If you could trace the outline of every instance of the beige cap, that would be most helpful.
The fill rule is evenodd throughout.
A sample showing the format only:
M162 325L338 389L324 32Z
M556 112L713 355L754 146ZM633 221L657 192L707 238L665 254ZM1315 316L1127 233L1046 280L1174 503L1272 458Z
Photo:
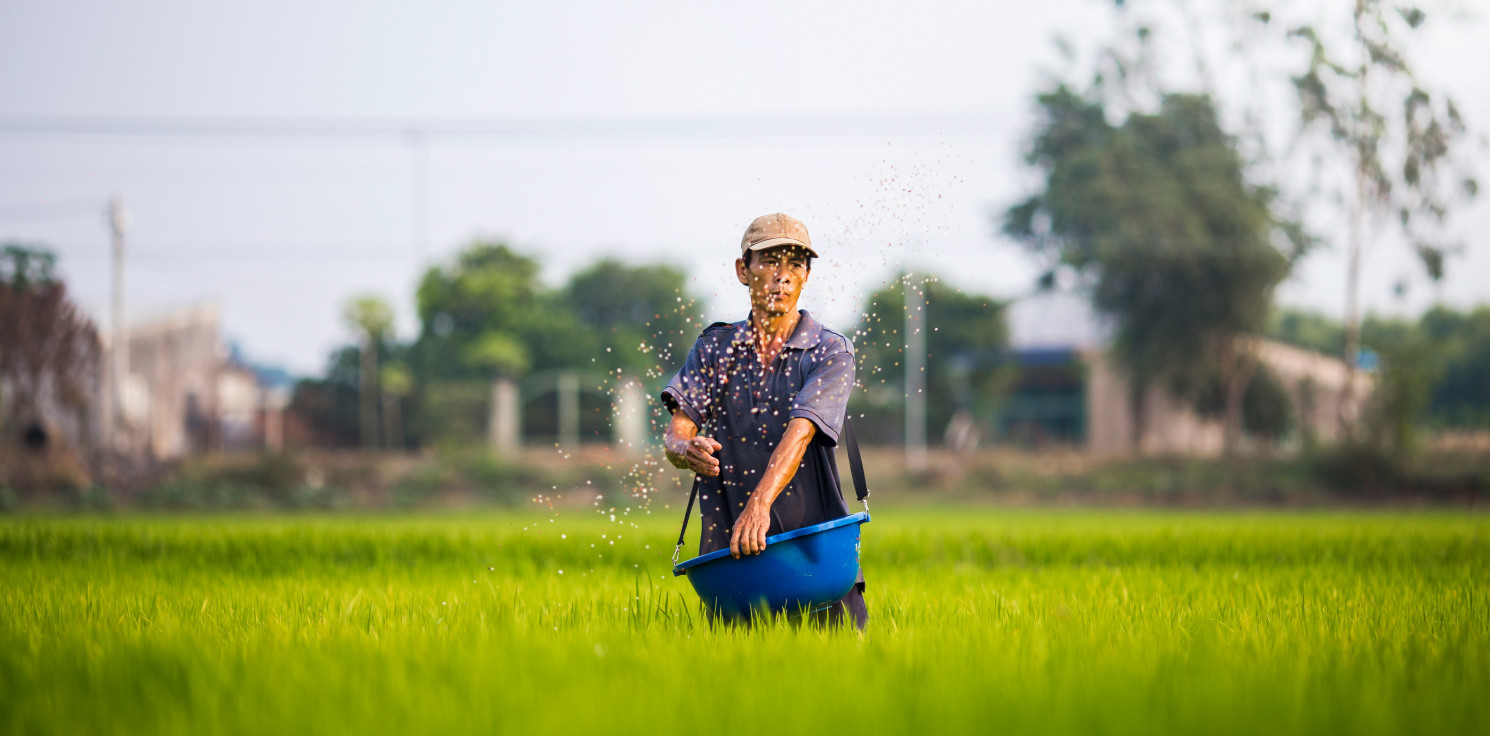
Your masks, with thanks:
M807 229L802 222L781 212L761 216L753 220L745 232L741 242L742 254L748 251L765 249L785 245L795 245L804 248L814 257L821 256L812 245Z

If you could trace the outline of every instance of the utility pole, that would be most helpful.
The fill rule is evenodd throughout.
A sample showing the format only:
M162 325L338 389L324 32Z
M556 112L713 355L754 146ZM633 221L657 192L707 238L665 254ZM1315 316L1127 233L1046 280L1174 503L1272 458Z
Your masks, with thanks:
M123 207L122 196L116 193L110 200L107 217L111 233L112 257L112 286L110 372L111 395L108 404L108 417L104 423L104 433L103 444L108 451L121 452L125 441L119 430L125 416L123 400L124 385L129 372L129 356L125 324L124 291L125 235L130 223L128 214Z
M1345 325L1344 326L1346 379L1342 388L1337 409L1337 417L1340 438L1350 439L1355 436L1357 415L1355 393L1359 359L1359 341L1360 321L1359 298L1361 260L1365 237L1368 190L1368 171L1363 163L1356 166L1356 198L1350 216ZM1361 71L1361 82L1364 88L1366 68L1363 64Z
M927 461L925 374L926 349L924 295L922 291L924 283L913 283L912 274L907 273L902 281L905 292L905 420L906 460L908 468L915 473L926 469Z

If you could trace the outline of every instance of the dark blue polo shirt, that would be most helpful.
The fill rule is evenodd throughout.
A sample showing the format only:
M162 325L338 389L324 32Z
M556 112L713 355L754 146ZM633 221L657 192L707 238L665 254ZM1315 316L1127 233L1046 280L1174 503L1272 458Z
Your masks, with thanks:
M845 336L824 327L802 309L798 325L771 366L760 365L749 320L711 325L697 338L682 367L660 395L669 411L681 410L700 427L700 435L711 437L723 446L716 454L722 468L718 477L696 476L702 532L699 555L728 548L734 521L743 510L792 418L805 417L818 428L794 477L772 505L769 536L848 515L834 454L854 380L853 346Z

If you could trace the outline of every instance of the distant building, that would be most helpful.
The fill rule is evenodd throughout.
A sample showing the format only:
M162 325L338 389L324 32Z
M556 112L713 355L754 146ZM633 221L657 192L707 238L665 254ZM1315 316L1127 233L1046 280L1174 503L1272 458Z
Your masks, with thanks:
M1009 397L993 421L996 442L1038 446L1067 446L1098 454L1123 454L1137 449L1144 454L1219 454L1224 447L1221 421L1203 417L1156 385L1144 392L1144 436L1136 443L1129 383L1108 352L1110 333L1083 298L1069 293L1050 292L1013 302L1006 311L1010 334L1010 348L1018 370ZM1345 361L1272 341L1253 341L1252 350L1280 381L1291 398L1299 429L1323 441L1334 439L1338 431L1339 404L1346 376ZM1368 394L1372 380L1369 375L1359 376L1358 395Z
M283 388L268 381L221 340L219 309L212 303L179 309L131 327L127 333L129 375L120 390L119 450L162 460L224 450L278 449L282 442Z

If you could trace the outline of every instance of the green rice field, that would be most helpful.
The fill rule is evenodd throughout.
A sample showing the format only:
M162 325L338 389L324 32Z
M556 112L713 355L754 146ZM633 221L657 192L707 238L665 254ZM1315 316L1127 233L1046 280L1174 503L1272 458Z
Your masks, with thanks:
M1490 733L1490 523L1461 511L1256 513L978 509L878 509L863 533L871 622L866 634L777 623L746 629L708 626L686 581L668 573L675 510L615 522L592 514L486 513L460 516L0 517L0 733L292 734L297 733L939 733Z

